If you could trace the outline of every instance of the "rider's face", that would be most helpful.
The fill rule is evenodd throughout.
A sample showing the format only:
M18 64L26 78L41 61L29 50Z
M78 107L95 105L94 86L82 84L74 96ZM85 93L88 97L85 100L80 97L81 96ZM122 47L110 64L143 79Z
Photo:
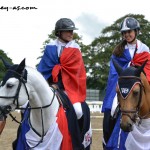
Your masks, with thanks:
M68 30L70 31L62 31L61 34L62 39L64 39L66 41L70 42L73 38L73 30Z
M134 30L130 30L122 32L122 35L125 40L129 43L134 42L133 40L135 39L136 34Z

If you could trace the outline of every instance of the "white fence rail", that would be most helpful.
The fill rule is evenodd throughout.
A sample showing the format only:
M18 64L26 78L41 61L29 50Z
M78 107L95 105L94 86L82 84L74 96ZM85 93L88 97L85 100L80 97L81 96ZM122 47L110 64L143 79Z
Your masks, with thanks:
M88 105L90 109L90 110L92 113L97 112L101 113L102 106L103 102L101 101L86 101L86 102Z
M101 113L102 106L103 102L101 101L86 101L86 102L88 105L90 109L90 112L95 113L93 112L97 112ZM20 110L15 110L18 112L20 112Z

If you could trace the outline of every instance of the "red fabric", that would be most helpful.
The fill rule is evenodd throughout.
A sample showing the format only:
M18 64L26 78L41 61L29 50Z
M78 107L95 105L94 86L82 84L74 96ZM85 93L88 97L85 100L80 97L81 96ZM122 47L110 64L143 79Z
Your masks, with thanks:
M72 145L71 136L68 129L68 124L67 120L63 107L61 106L58 111L57 118L58 116L57 120L58 126L63 136L63 138L61 146L61 150L72 150Z
M84 102L86 98L86 73L82 57L81 52L76 48L72 48L68 47L70 48L64 48L63 52L60 58L60 65L55 65L52 71L53 80L54 82L58 82L58 77L59 71L61 71L62 79L64 86L66 93L67 91L68 96L72 103L73 104L77 102Z
M6 124L6 119L4 120L0 120L0 135L1 135Z
M139 54L136 53L133 60L131 61L131 65L135 66L134 65L140 66L147 60L148 60L144 68L144 72L146 73L146 77L147 77L149 84L150 82L150 53L146 52L141 52L143 53L137 53Z

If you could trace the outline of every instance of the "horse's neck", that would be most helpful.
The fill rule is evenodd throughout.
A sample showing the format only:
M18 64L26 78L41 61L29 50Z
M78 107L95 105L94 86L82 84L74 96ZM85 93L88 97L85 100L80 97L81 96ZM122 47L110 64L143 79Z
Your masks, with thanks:
M142 99L142 103L141 101L142 105L140 110L140 114L142 117L146 115L147 117L145 118L150 118L150 85L146 77L142 72L140 76L141 78L141 80L143 84L143 88Z
M56 115L58 110L59 104L57 100L56 96L55 96L53 101L51 105L52 106L50 106L46 108L37 109L33 109L33 111L31 108L30 119L32 127L34 127L36 131L38 131L41 135L42 131L42 121L44 124L44 130L46 133L52 123L55 121L56 121ZM49 89L49 93L51 93L52 94L51 98L50 96L47 96L50 94L46 94L48 95L46 96L50 98L48 100L43 94L43 99L39 99L37 95L36 97L29 101L29 102L32 108L33 107L40 107L45 106L50 104L53 97L52 98L53 94L50 90ZM46 101L46 103L41 103L41 105L34 105L31 103L33 102L35 103L36 101L40 104L41 100L42 101Z
M147 88L149 88L150 90L150 85L146 85L148 86L143 88L146 88L143 92L142 95L142 105L140 111L140 113L141 117L148 118L150 118L150 92Z
M57 99L52 90L45 81L45 79L44 78L44 82L42 78L42 81L35 81L38 83L34 86L32 86L32 91L30 91L30 98L29 102L31 107L42 107L41 108L42 109L31 109L30 117L30 121L33 128L41 135L42 135L43 127L45 127L44 128L44 135L47 132L51 124L55 121L56 121L56 115L58 111L59 105L59 103ZM46 108L42 108L43 106L49 105L50 104L51 104L50 106ZM54 95L54 98L53 103L52 101L53 97ZM42 128L42 125L43 123L43 126ZM52 104L51 103L52 102Z

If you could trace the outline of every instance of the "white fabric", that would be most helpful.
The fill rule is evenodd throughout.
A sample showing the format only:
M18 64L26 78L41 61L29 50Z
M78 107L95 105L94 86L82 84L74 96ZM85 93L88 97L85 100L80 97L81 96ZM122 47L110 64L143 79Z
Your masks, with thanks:
M83 142L81 143L83 144L85 148L91 144L92 130L91 125L90 123L90 127L89 130L85 133Z
M57 39L57 47L58 57L59 57L63 50L62 51L62 46L64 48L66 45L66 43L63 43Z
M148 119L143 119L141 124L138 126L136 123L133 127L133 131L129 133L126 141L125 146L127 150L150 150L150 118Z
M116 94L113 101L111 112L111 116L113 116L115 111L118 104L117 93Z
M82 117L83 113L81 105L81 103L79 102L75 103L74 102L73 106L75 110L77 117L77 119L80 119Z
M148 52L150 52L149 47L143 43L139 40L137 40L137 49L138 47L137 53Z
M62 46L68 48L68 47L75 48L79 49L80 51L80 46L73 40L67 43L68 44L64 43L63 43L57 39L52 42L47 45L55 45L59 48L57 48L58 53L58 57L60 55L60 51Z
M25 104L20 107L22 108L26 108L28 103L29 103L29 99ZM23 114L25 110L23 109L21 111Z
M136 47L136 44L131 44L127 43L127 47L128 47L131 58L132 59L133 58Z
M136 53L138 54L144 52L150 52L149 47L143 43L139 40L137 38L137 49ZM125 47L125 49L129 49L130 54L131 56L131 60L133 57L134 53L136 44L130 44L128 43Z
M43 142L38 145L38 146L33 149L34 150L60 150L61 144L63 137L58 127L58 125L55 121L54 125L53 123L44 137ZM26 135L26 140L28 144L30 147L34 147L41 139L41 137L40 137L31 129L26 133L25 137Z

